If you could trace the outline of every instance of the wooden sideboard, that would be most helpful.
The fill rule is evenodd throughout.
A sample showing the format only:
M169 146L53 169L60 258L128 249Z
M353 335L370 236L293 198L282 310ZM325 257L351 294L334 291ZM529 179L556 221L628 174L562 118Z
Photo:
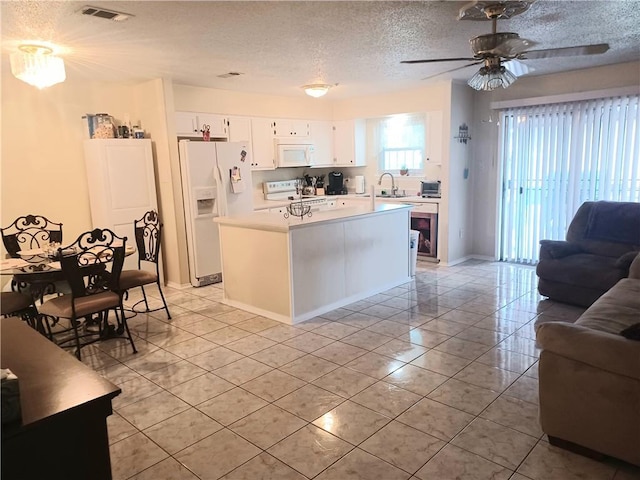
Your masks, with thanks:
M10 368L19 378L22 419L16 422L2 425L2 480L59 479L82 479L103 480L111 479L111 472L106 418L112 413L111 401L121 390L51 342L17 318L0 319L1 352L0 357L1 368Z

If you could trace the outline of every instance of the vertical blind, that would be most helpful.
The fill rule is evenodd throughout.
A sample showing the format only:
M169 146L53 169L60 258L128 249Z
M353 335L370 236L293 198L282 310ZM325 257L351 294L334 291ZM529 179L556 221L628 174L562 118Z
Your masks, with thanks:
M640 153L638 129L639 117L639 95L566 103L514 108L501 111L500 153L502 168L502 194L500 232L500 260L535 264L538 260L540 239L562 240L575 213L583 202L599 200L640 202Z

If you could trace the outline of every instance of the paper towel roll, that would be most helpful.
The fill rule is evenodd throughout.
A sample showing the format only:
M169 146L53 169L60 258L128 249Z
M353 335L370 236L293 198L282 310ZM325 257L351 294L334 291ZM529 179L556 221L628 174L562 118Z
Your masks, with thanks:
M355 193L358 194L364 194L365 192L365 177L361 175L356 175L355 178Z

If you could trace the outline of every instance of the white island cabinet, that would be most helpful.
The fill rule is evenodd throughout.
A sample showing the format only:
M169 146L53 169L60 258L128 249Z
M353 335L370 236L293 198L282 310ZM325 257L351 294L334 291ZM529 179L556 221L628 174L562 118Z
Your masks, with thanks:
M219 226L222 256L223 300L226 304L289 324L298 323L381 292L411 280L409 272L409 236L410 206L402 205L379 204L372 210L369 205L316 212L310 217L286 217L278 213L256 213L234 217L219 217L215 219Z

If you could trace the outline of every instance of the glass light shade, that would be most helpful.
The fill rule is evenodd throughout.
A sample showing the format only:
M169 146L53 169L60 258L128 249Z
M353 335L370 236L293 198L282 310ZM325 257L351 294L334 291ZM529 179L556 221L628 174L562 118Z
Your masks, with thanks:
M493 66L491 67L481 67L468 82L468 85L477 90L487 91L491 91L499 87L506 88L512 84L517 78L515 75L503 66Z
M40 89L45 88L64 81L66 77L64 62L61 58L51 54L51 49L47 47L28 45L24 46L20 46L20 51L10 54L11 73L17 78Z
M307 95L311 96L315 98L321 97L325 95L332 86L325 84L313 84L311 85L306 85L302 87Z

